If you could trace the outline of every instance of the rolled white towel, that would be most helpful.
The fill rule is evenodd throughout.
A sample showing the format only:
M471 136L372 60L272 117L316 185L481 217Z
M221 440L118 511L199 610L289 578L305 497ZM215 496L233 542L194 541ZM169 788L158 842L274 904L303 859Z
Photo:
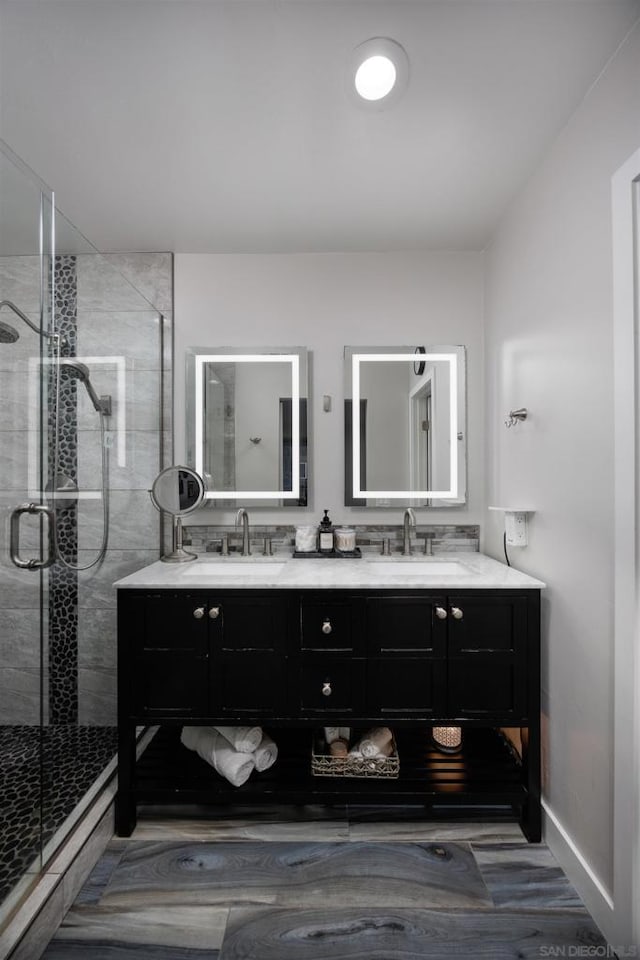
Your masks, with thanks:
M238 787L245 783L255 768L254 754L240 752L234 749L225 737L212 727L211 733L205 732L201 733L198 741L197 750L198 755L212 766L216 771L233 785Z
M276 744L267 734L263 734L262 739L257 749L253 755L255 763L255 768L259 773L268 769L276 762L278 754L278 749Z
M365 757L361 749L361 742L355 744L353 748L349 750L348 755L353 758L360 759L374 760L381 757L390 757L393 753L393 744L390 742L382 746L378 752L373 757L369 756ZM371 768L375 770L375 763Z
M369 730L361 740L359 746L363 756L369 758L378 756L382 753L386 755L384 748L391 743L393 736L392 731L387 727L377 727Z
M187 748L191 750L196 750L199 736L202 730L212 730L212 728L186 726L182 728L181 735L181 743Z
M261 727L257 726L253 727L243 726L219 726L214 728L231 744L236 751L247 754L254 752L260 744L263 734Z
M255 767L254 754L241 753L233 749L229 742L213 727L183 727L181 735L181 741L187 748L195 751L205 761L234 786L239 787L248 779Z

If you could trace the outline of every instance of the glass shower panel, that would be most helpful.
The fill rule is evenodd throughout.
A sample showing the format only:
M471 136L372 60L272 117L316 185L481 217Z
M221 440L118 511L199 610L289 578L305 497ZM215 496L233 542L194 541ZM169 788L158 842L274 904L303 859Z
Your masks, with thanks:
M55 851L112 771L116 745L116 638L114 581L160 556L160 520L147 495L155 477L171 458L172 263L170 254L100 255L54 206L51 192L0 140L0 509L4 515L0 528L0 916L0 922L42 874ZM163 302L162 314L135 288L138 284Z
M46 557L49 547L48 522L41 509L46 506L45 487L48 470L47 444L49 352L55 342L45 335L50 331L50 278L52 210L52 196L21 162L0 144L0 466L0 581L0 837L0 919L7 914L41 869L42 823L41 734L43 677L42 638L47 629L46 616L48 582L45 570L38 569L37 563ZM14 532L12 547L18 562L37 561L31 567L17 567L10 559L10 530Z
M159 523L147 492L163 463L163 399L165 384L162 355L165 320L107 257L99 254L58 211L56 215L55 294L54 315L63 338L56 429L56 520L58 559L49 572L49 628L46 659L49 667L48 706L44 730L43 766L48 787L42 800L48 823L57 826L44 853L47 857L83 810L77 805L108 776L116 748L116 618L114 581L158 557ZM129 266L135 274L135 256Z

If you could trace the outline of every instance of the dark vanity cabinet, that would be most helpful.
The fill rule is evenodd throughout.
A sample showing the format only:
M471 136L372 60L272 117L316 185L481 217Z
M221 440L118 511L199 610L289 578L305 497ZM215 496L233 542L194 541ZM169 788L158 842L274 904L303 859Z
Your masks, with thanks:
M119 788L117 802L117 832L126 836L134 826L136 802L252 802L304 802L418 803L439 813L464 804L485 811L507 808L515 812L530 840L540 838L539 649L539 593L538 589L445 591L406 589L347 590L237 589L211 590L118 590L119 684ZM393 726L398 746L401 773L397 780L322 779L310 776L312 729L338 723L360 728L377 723ZM178 743L183 724L259 724L267 726L281 748L278 764L236 790ZM449 756L432 748L431 726L448 724L463 727L463 753ZM135 759L136 727L160 724L160 730L138 764ZM503 729L518 731L519 754Z

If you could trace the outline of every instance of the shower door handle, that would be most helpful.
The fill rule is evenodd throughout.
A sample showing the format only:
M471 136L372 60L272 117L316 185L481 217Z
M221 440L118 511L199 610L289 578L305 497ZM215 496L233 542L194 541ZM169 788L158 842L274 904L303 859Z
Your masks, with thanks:
M56 560L55 547L55 514L53 510L43 505L32 503L27 503L19 506L12 511L10 519L10 558L14 565L23 569L37 570L46 568L52 565ZM20 528L21 518L24 513L33 515L40 514L45 516L47 521L47 556L43 559L34 558L27 560L20 558Z

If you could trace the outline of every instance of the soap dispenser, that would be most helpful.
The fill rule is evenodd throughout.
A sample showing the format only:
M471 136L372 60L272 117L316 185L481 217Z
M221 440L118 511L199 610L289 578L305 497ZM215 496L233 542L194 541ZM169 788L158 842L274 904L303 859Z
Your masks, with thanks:
M328 510L324 509L324 516L319 525L319 551L322 553L332 553L334 550L334 527L328 515Z

